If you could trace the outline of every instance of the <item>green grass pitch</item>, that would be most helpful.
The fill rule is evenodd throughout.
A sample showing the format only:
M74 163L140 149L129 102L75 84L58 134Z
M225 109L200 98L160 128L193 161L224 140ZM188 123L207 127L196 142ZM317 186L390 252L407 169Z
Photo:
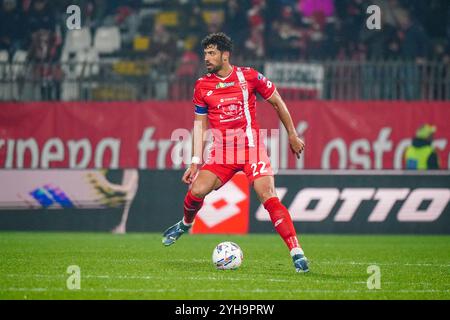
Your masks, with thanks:
M161 243L161 234L135 234L117 235L101 233L32 233L0 232L0 299L262 299L450 299L450 236L424 236L302 235L300 239L310 262L310 272L306 274L297 274L282 240L275 234L253 234L245 236L217 235L185 235L172 247L164 247ZM216 244L225 240L233 241L240 245L244 253L244 262L238 270L222 271L216 270L211 261L212 252ZM69 276L66 269L71 265L80 266L81 286L80 290L69 290L66 283ZM371 264L380 267L380 289L368 289L367 282L370 275L367 269Z

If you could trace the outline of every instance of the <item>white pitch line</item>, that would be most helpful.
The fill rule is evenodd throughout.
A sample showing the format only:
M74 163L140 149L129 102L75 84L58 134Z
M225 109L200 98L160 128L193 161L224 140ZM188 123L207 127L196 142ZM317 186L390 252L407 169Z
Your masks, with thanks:
M373 261L375 262L367 262L345 261L329 261L311 260L312 264L320 265L321 264L332 264L353 265L372 265L399 266L413 266L411 267L419 266L423 266L444 267L450 267L450 264L444 264L422 263L394 263L396 262L390 263L380 263Z
M450 267L450 263L443 264L435 263L395 263L397 262L387 263L369 262L347 261L340 261L318 260L314 260L310 259L309 262L313 265L328 264L351 265L378 265L383 266L381 265L390 266L404 266L417 267L415 266L424 267ZM211 261L208 259L178 259L174 260L170 261L174 263L180 262L183 263L193 263L191 262L200 263L208 263ZM107 261L118 262L140 262L149 263L149 260L145 259L103 259ZM17 260L24 260L29 261L29 259L14 259Z
M271 282L293 283L293 279L264 278L259 279L244 277L246 278L218 277L220 278L210 277L174 277L152 276L140 276L112 275L88 275L90 274L81 276L84 278L95 279L107 279L111 280L124 279L149 280L183 280L206 281L210 280L215 281L253 281L262 282L266 281ZM56 275L34 274L6 274L3 276L9 277L34 278L65 279L66 275ZM368 281L356 281L334 280L330 279L324 280L314 280L308 279L309 283L323 284L332 282L333 283L358 284L366 284ZM434 285L433 283L425 282L408 282L409 285L415 285L430 286ZM383 281L383 284L391 284L389 285L401 284L401 282L391 281Z
M25 291L38 292L55 291L64 291L68 289L58 288L21 288L11 287L9 288L0 288L0 291Z
M82 275L82 278L90 278L109 279L113 280L118 279L126 279L149 280L165 280L169 279L174 280L190 280L201 281L205 280L222 281L258 281L281 282L293 282L289 279L267 278L260 278L260 279L252 277L235 278L229 277L184 277L150 276L137 276L115 275L112 276L108 275L91 275ZM5 274L4 276L8 277L39 278L53 278L57 279L66 278L66 275L56 275L34 274ZM318 280L314 281L319 283L323 281Z

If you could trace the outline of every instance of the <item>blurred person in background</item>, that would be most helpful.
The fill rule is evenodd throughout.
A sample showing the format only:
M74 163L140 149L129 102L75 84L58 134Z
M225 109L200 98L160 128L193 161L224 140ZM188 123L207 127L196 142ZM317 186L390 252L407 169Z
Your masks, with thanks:
M307 32L308 42L306 48L307 58L313 60L323 59L326 57L325 42L325 27L326 23L325 21L325 17L322 12L317 12L311 17L310 28Z
M180 19L180 26L182 26L178 32L179 35L183 37L194 36L198 38L198 35L202 33L207 28L204 20L202 14L202 9L200 5L198 0L196 1L190 0L192 1L183 1L178 8ZM203 53L199 50L195 50L200 54Z
M219 13L217 12L211 12L210 15L210 19L207 23L206 27L208 32L211 33L219 32L222 28L222 26L223 22Z
M283 6L279 13L279 19L273 20L271 27L270 36L268 39L270 46L270 57L273 59L299 59L299 57L304 56L306 48L306 35L300 27L300 18L293 10L291 6Z
M28 58L32 65L33 70L32 75L35 83L39 85L41 100L60 100L60 83L62 76L60 65L56 63L59 59L61 51L61 40L56 32L56 19L54 9L48 0L35 0L31 2L28 12L28 22L27 27L28 31L31 36L31 44L28 51Z
M178 64L175 73L175 78L171 85L171 95L172 99L179 100L186 98L183 93L191 92L191 80L197 76L200 59L194 48L197 42L195 38L191 37L184 41L184 51Z
M169 32L163 24L159 23L155 23L154 29L151 36L151 42L149 55L151 59L152 64L157 68L167 68L167 63L172 63L176 60L177 54L176 49L174 46L175 40L174 35Z
M28 21L27 25L28 33L32 35L32 34L36 32L45 31L54 32L56 27L56 18L53 6L52 6L48 0L33 0L29 9L28 14Z
M405 10L401 10L397 17L400 28L398 32L398 36L401 42L400 45L401 58L410 61L414 61L419 64L424 62L427 58L429 53L430 42L428 37L423 27L415 20L411 16L409 12Z
M60 64L58 62L61 48L60 43L55 33L47 30L40 30L33 33L31 43L28 54L29 60L32 64L32 76L34 80L33 83L40 86L40 96L42 100L60 100L60 84L62 77L62 72Z
M345 59L351 59L354 55L354 51L358 46L360 42L359 35L359 30L364 27L366 17L365 13L366 5L363 0L348 0L344 1L336 1L345 6L341 10L342 27L345 38L345 50L343 53L341 50L341 54L345 54Z
M226 23L224 26L224 31L233 39L237 48L241 48L244 47L245 42L249 35L249 22L247 16L248 6L246 2L235 0L231 0L226 3L225 12L225 19Z
M18 4L17 0L3 0L2 5L0 11L0 50L7 50L11 57L15 51L21 49L25 46L26 35L25 22L25 18L24 13L22 9Z
M417 129L416 134L412 141L412 145L407 148L405 153L405 157L406 169L415 170L433 170L440 169L440 163L438 155L436 149L432 145L434 137L434 133L436 132L436 127L429 124L426 124Z
M266 53L264 34L265 32L265 22L264 11L266 7L266 4L264 0L252 0L252 7L248 11L248 20L250 29L250 33L244 45L244 57L247 59L258 58L260 59L264 57Z
M151 36L151 40L149 52L149 60L151 67L150 80L154 85L155 99L167 99L169 92L169 77L175 70L175 65L177 61L178 52L177 45L177 40L173 34L165 28L167 27L160 23L155 23L154 29Z
M421 81L423 70L419 70L421 65L425 64L429 53L430 41L423 28L419 23L410 16L409 12L405 10L401 10L397 17L400 28L398 32L398 37L400 41L400 57L405 64L400 71L401 80L405 81L406 84L401 98L408 100L416 100L420 97Z

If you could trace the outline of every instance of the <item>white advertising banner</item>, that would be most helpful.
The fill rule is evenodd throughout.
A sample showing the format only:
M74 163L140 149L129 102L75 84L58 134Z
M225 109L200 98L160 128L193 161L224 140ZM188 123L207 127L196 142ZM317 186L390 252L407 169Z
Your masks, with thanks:
M51 209L74 208L106 208L123 206L132 201L136 193L138 185L138 171L134 169L124 170L121 184L113 183L107 179L106 170L0 170L0 209Z
M306 63L278 62L267 62L264 67L266 77L276 84L279 89L296 89L316 91L319 98L323 92L324 70L322 64Z

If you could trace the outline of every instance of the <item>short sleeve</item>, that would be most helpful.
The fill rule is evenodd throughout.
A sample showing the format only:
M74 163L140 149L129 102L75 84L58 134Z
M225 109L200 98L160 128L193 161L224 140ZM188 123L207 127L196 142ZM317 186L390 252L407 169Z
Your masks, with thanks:
M255 90L266 100L270 98L274 93L276 88L274 84L262 74L259 72L253 69L251 69L251 79L253 79Z
M202 94L200 86L200 80L197 80L196 85L195 83L193 98L193 102L195 106L195 113L198 114L203 115L208 113L207 110L207 105L204 100Z

